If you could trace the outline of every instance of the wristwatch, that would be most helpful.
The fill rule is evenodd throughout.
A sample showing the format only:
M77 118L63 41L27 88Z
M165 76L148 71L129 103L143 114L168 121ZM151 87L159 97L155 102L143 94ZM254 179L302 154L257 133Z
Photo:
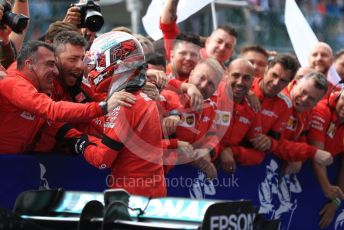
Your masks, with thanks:
M102 110L104 115L106 115L108 112L108 105L106 101L101 101L100 103L99 101L99 106L100 106Z
M169 112L169 115L172 116L179 116L181 119L181 113L177 110L173 110Z

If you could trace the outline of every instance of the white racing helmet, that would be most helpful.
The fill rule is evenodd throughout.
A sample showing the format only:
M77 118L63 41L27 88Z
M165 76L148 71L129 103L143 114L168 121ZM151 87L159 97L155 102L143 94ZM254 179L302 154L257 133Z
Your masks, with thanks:
M90 49L85 58L85 64L87 65L88 79L97 92L106 92L111 93L117 90L134 77L140 74L145 65L145 59L142 46L136 38L130 34L123 32L113 31L103 34L95 39Z

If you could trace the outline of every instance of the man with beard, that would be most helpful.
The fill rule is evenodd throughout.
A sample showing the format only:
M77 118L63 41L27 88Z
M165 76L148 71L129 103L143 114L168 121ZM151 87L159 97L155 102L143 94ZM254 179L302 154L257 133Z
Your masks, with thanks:
M288 84L292 79L298 68L298 64L295 58L290 55L284 54L280 55L277 55L269 64L267 69L264 74L263 78L255 78L252 86L252 90L258 98L261 104L262 133L251 140L252 143L255 149L265 152L265 151L272 150L272 138L278 140L283 132L286 124L292 112L292 105L290 100L286 95L281 93L281 92Z
M61 32L55 36L53 44L55 49L56 61L57 66L59 70L59 75L54 81L54 86L52 90L52 95L56 100L60 100L75 101L81 103L94 100L97 101L103 99L104 95L96 97L91 90L84 92L87 88L82 84L82 76L84 69L84 65L83 61L87 44L87 42L82 35L76 32L70 31Z
M17 59L17 70L4 79L0 81L0 95L2 103L0 114L1 119L0 132L0 141L1 145L0 152L5 153L20 153L31 150L36 141L37 135L44 124L48 121L70 122L83 121L89 121L94 118L101 116L114 109L118 104L122 104L122 95L114 95L106 102L100 103L92 102L94 103L81 104L66 102L55 102L46 94L50 92L52 86L54 77L57 77L58 73L55 60L54 49L47 43L36 41L30 41L22 49Z
M106 99L106 94L98 94L91 90L87 85L82 83L83 77L84 65L83 61L87 44L87 42L80 33L73 31L62 31L55 36L53 44L55 49L56 65L59 71L59 75L54 78L52 87L50 91L51 98L56 101L67 101L81 103L85 103L94 101L99 102ZM35 147L35 151L40 152L49 152L53 150L60 151L66 151L65 147L56 146L57 140L59 140L57 129L61 129L60 125L56 126L56 124L52 125L47 124L41 131L41 136ZM101 135L103 131L103 117L97 117L91 121L89 120L80 120L73 123L73 127L80 131L95 135ZM130 99L134 98L128 93L121 92ZM65 125L61 127L69 127L69 125ZM128 104L124 104L122 105L129 106Z
M217 94L213 96L214 101L217 101L216 120L216 124L218 129L217 133L221 135L219 138L223 137L220 143L219 159L221 166L226 172L233 173L236 169L236 162L242 165L255 165L260 163L264 158L264 153L257 151L252 148L245 147L245 142L250 139L255 137L261 133L261 121L259 113L253 111L246 98L251 87L255 71L253 65L246 59L240 58L232 61L228 68L228 72L226 77L226 81L221 82L217 90Z
M322 42L318 42L312 49L310 54L309 57L309 66L315 70L321 73L327 78L327 75L329 70L332 65L334 60L332 48L326 43ZM334 86L330 81L327 93L324 96L324 98L328 98L331 91Z
M174 78L184 82L187 81L191 71L192 71L197 63L200 59L199 51L200 49L200 39L196 35L190 34L184 34L182 33L178 35L174 41L174 45L170 57L170 63L167 65L167 69L166 73L170 78Z
M300 91L300 85L295 87L295 91L286 91L287 95L281 92L293 78L298 68L298 64L295 58L289 55L277 55L269 64L269 66L262 80L256 79L253 85L253 90L261 101L262 108L261 112L262 120L262 134L250 140L256 149L262 151L268 151L273 153L284 160L288 161L288 165L284 172L289 173L297 172L300 168L301 164L296 161L301 161L315 156L316 160L322 164L327 165L331 163L331 159L328 156L328 154L310 148L304 144L298 144L294 142L288 141L283 137L284 133L289 121L293 116L293 102L296 107L296 111L303 112L303 110L310 109L313 104L309 103L308 107L302 108L298 104L305 104L301 98L298 102L298 97L295 97L297 91ZM310 97L307 93L307 101L316 101L320 100L318 97L314 98ZM311 87L313 82L302 81L301 87L305 87L308 83ZM292 102L288 96L289 92L293 98ZM300 150L306 148L307 151L300 153ZM325 86L319 89L320 92ZM317 87L313 91L317 91ZM292 135L287 137L292 138ZM302 120L300 117L300 123Z
M326 43L322 42L318 42L312 49L310 54L309 57L309 63L310 67L326 76L333 62L333 52L330 46Z

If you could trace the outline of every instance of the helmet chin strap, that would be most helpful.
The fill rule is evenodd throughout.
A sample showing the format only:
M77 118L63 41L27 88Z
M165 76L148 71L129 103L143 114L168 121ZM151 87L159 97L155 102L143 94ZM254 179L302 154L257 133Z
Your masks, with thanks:
M116 85L119 87L111 87L110 93L108 94L108 98L114 93L119 91L124 90L127 92L133 93L137 91L142 88L145 84L146 83L146 79L145 70L140 70L138 73L137 69L129 78L124 78L126 79L130 79L129 81L125 81L124 83Z
M130 72L130 76L129 74L129 70L128 72L123 74L124 75L116 80L117 81L112 82L109 92L109 95L111 95L115 92L121 91L118 89L123 88L124 84L125 85L132 74Z

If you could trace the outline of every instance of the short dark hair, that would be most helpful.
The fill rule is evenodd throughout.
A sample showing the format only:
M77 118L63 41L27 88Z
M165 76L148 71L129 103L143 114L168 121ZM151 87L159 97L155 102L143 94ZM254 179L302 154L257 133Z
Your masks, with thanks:
M301 81L309 79L313 79L314 85L317 89L324 90L322 91L327 92L329 83L325 75L317 71L313 71L306 74L299 80Z
M245 47L241 49L240 54L241 55L251 51L259 53L263 55L268 59L269 55L267 51L262 47L258 45L248 45L250 46L245 46Z
M39 41L30 41L26 43L25 44L22 48L18 56L17 57L17 68L18 70L22 70L23 69L25 64L25 60L29 59L36 60L37 57L36 56L39 48L42 47L43 47L53 52L54 52L54 50L53 46L45 42Z
M174 41L174 46L175 46L181 42L188 42L198 46L199 47L201 47L201 41L199 36L195 34L189 33L181 33L177 35Z
M87 47L88 43L84 37L80 34L76 32L72 31L65 31L58 33L55 37L53 43L53 45L57 54L60 52L62 47L67 44L72 44L70 45L76 46Z
M295 56L290 54L279 54L269 61L268 67L269 69L278 64L282 65L285 70L289 70L291 73L291 77L290 81L293 79L300 65L299 64Z
M344 49L341 49L335 53L334 56L334 60L336 60L341 57L344 53Z
M57 34L64 31L73 31L78 32L78 27L72 23L60 21L57 21L49 25L49 27L45 35L44 36L45 41L49 42L53 42L54 39Z
M146 63L148 64L157 65L161 65L165 67L166 65L166 61L165 56L161 55L163 54L155 53L148 53L145 58L146 59Z
M216 30L220 30L219 29L223 30L230 35L236 38L238 38L238 34L234 27L228 24L224 25L222 25L218 26Z

